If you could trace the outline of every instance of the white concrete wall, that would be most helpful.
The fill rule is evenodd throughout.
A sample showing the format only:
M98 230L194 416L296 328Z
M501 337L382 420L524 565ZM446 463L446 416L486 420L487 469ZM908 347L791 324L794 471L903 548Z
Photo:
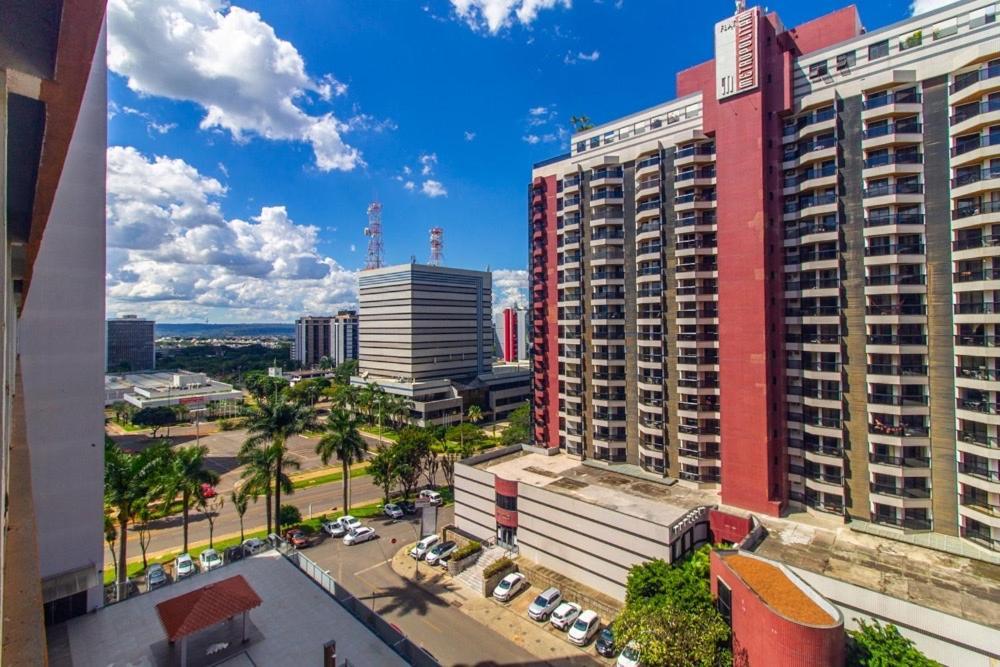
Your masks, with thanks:
M867 620L877 619L883 623L892 623L898 627L901 634L913 640L916 646L929 657L949 666L960 667L993 667L1000 662L1000 630L975 623L906 601L800 568L790 567L792 571L838 608L844 616L846 631L858 628L855 618Z
M485 539L496 536L494 475L484 470L457 463L455 475L455 526L461 530L480 538Z
M41 577L45 578L81 568L103 569L103 430L105 319L105 206L106 92L105 39L102 35L45 233L36 259L31 285L19 324L19 342L37 524ZM101 585L90 588L88 604L91 608L101 604Z

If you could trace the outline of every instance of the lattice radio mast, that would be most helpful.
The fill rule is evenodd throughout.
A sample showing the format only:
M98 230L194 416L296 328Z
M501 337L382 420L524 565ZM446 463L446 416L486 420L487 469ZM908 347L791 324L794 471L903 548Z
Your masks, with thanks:
M430 229L430 255L429 264L433 266L441 266L443 261L443 227L434 227Z
M369 239L368 244L365 270L382 268L384 261L384 252L381 217L382 205L377 201L373 201L369 206L367 210L368 218L368 225L364 231L365 236Z

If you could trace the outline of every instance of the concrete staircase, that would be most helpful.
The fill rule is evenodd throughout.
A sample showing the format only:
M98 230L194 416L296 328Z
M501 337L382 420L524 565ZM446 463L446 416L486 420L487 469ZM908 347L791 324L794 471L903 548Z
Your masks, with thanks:
M485 568L497 560L507 555L506 549L496 546L485 547L476 563L456 576L455 580L473 591L478 595L482 595L482 591L484 578L483 573Z

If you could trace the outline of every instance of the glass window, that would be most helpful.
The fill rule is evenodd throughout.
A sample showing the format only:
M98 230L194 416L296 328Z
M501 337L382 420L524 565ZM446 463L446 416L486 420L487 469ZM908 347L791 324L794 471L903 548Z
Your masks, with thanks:
M957 22L957 18L952 18L952 19L941 22L937 24L933 27L933 39L937 40L946 37L956 34L958 30Z
M517 496L509 496L498 494L496 496L496 505L501 509L512 511L517 511Z
M854 50L840 54L836 57L837 69L839 71L846 70L854 66L856 61L856 55Z
M721 578L717 578L717 589L718 593L717 608L722 617L727 624L731 624L732 618L732 609L731 590L725 582Z
M868 59L873 60L885 57L889 54L889 44L888 40L884 40L870 45L868 53Z
M969 16L969 28L973 29L987 24L994 23L996 19L997 7L995 4L990 6L972 11Z
M809 78L812 79L819 78L827 75L828 70L826 61L811 64L809 70Z
M910 33L899 36L899 50L901 51L917 47L922 44L922 30L918 30Z

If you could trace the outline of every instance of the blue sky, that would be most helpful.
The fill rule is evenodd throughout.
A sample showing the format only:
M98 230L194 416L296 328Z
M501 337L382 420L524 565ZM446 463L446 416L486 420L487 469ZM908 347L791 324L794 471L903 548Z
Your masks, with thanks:
M532 163L568 150L568 116L582 113L599 123L672 98L675 72L712 57L712 24L733 12L731 1L615 0L300 0L283 2L199 0L109 0L109 313L134 312L164 321L288 321L301 312L326 312L354 301L356 271L364 265L366 206L374 197L382 201L386 262L427 261L429 227L444 226L446 265L495 270L497 303L522 298L527 269L526 190ZM843 0L782 1L769 4L790 26L844 6ZM910 0L858 2L864 24L874 29L910 15Z

